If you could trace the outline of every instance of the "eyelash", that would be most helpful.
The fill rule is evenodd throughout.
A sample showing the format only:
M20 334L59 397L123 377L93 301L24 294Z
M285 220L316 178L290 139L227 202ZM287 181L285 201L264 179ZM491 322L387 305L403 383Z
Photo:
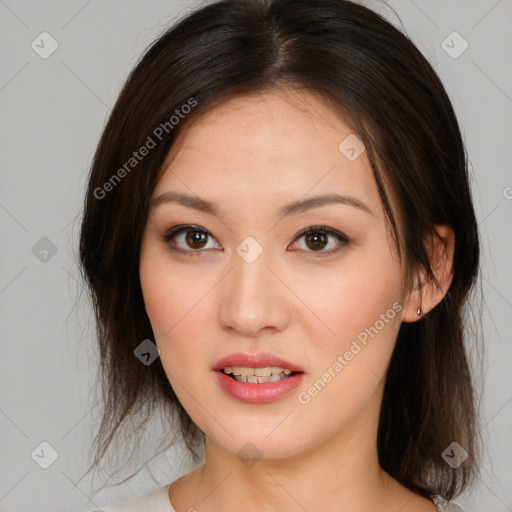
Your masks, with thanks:
M307 235L314 233L323 233L335 237L340 242L337 247L328 251L318 251L306 250L305 252L311 253L315 255L315 257L322 257L329 256L337 252L342 248L350 245L351 241L347 236L336 230L319 225L320 226L312 226L305 229L298 233L294 240L294 242ZM172 228L162 236L163 240L168 244L171 251L182 254L188 257L195 257L200 255L205 250L199 249L195 249L185 250L175 246L172 246L170 242L178 235L184 232L191 231L199 232L211 236L209 232L204 228L192 225L180 225Z

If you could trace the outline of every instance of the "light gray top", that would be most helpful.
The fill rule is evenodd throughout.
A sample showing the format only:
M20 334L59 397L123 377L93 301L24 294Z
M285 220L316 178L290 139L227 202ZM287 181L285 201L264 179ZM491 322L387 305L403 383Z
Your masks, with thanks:
M168 495L168 491L171 484L168 484L142 496L97 510L89 511L92 512L142 512L146 511L151 512L176 512L170 502ZM447 502L440 497L436 497L433 501L437 508L438 512L464 512L461 508L454 503Z

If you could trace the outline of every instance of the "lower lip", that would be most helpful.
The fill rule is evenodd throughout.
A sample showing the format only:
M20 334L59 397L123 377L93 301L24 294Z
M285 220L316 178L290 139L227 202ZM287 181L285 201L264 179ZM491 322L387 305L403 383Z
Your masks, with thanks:
M255 383L240 382L229 377L221 371L215 371L220 385L223 390L232 397L246 403L266 403L275 401L290 393L294 389L300 385L304 377L305 373L298 373L293 376L273 382L259 384Z

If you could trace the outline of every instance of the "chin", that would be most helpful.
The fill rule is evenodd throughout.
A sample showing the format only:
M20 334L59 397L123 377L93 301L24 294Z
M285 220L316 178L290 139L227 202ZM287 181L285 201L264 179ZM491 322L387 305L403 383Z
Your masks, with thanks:
M304 429L300 431L292 431L285 426L287 419L280 425L287 414L283 414L278 417L266 420L260 419L252 422L249 428L245 420L230 422L227 428L232 435L231 437L222 427L209 425L204 428L205 435L224 450L240 458L243 463L246 458L250 460L263 458L276 460L285 459L298 455L309 449L313 439L309 434L307 438L307 445L305 440Z

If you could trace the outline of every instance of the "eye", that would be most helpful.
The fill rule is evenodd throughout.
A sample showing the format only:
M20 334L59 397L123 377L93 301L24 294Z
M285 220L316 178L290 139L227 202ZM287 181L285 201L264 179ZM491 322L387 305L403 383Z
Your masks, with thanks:
M209 238L214 239L206 229L199 226L189 225L179 225L174 227L164 234L163 238L173 252L181 253L190 256L196 256L200 255L203 249L223 249L219 244L208 247ZM296 237L293 245L295 245L297 240L304 238L306 245L299 249L308 252L319 253L314 256L326 256L331 255L350 243L350 239L340 232L336 230L322 226L312 226L300 232ZM334 243L329 244L329 238L334 239ZM330 246L329 251L324 249Z
M177 252L195 256L200 254L200 249L222 248L219 246L207 247L209 236L213 239L207 230L199 226L187 225L180 225L174 227L163 236L163 239L168 243L171 250Z
M304 237L305 243L305 251L320 253L318 256L324 256L331 255L350 243L350 239L339 231L323 226L312 226L300 232L297 236L295 240L299 240ZM337 244L336 242L329 244L329 238L337 240ZM324 250L324 249L330 245L330 250Z

